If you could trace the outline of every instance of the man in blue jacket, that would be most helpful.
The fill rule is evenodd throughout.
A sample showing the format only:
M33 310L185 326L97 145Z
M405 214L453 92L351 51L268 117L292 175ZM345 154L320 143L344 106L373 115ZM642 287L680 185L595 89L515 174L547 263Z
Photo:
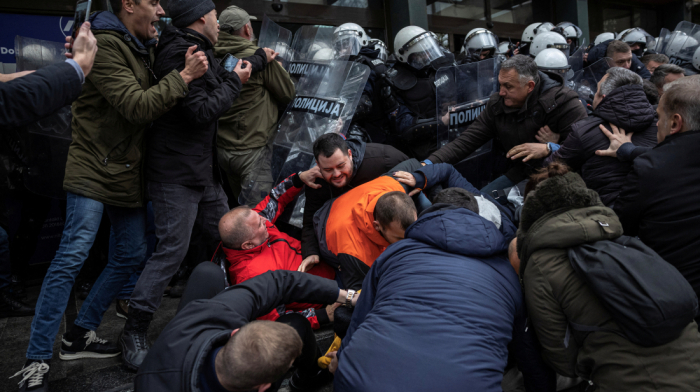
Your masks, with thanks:
M468 183L448 164L427 165L414 174L400 173L394 175L404 183L425 189L441 183L450 186L435 197L433 206L422 213L416 222L406 230L405 239L390 246L374 263L363 283L363 291L353 315L349 329L338 352L329 354L333 359L330 369L335 372L334 391L449 390L500 391L508 356L508 346L517 330L525 329L522 295L518 279L505 254L515 231L508 212ZM535 387L539 390L553 390L551 383Z

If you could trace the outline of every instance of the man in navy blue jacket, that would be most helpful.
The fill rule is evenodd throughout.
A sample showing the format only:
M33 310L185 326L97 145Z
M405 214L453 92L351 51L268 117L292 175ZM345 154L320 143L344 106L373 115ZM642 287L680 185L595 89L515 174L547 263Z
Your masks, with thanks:
M517 330L525 330L525 324L522 294L518 278L505 253L515 231L509 213L466 181L448 164L427 165L407 178L408 173L396 173L396 177L421 189L429 188L440 183L449 187L436 196L435 204L420 215L417 221L406 230L405 239L390 246L376 261L363 282L363 290L346 336L330 367L335 373L334 391L446 390L502 391L501 384L508 357L508 346ZM542 372L536 379L545 381L527 390L553 390L553 378ZM464 193L463 202L440 203L444 192ZM534 357L523 362L523 368L541 361Z

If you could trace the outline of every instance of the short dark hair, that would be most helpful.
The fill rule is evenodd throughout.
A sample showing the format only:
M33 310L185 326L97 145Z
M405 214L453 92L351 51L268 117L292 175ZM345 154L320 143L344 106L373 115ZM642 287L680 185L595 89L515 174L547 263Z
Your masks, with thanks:
M479 210L478 203L472 193L464 189L456 187L452 187L441 190L434 198L433 203L443 203L467 209L478 214Z
M344 156L348 156L348 147L346 142L344 138L340 134L334 133L326 133L318 138L313 145L313 153L316 160L318 160L319 155L321 154L325 157L330 157L334 154L337 149L340 149Z
M381 226L386 227L392 222L397 221L405 231L411 224L415 222L417 211L413 200L405 193L401 191L393 191L386 193L379 198L375 206L374 213L374 217Z
M301 354L303 345L301 338L294 328L284 323L268 321L254 321L241 327L239 331L230 337L223 349L221 361L217 363L216 372L221 379L223 386L228 389L241 390L249 390L259 385L267 383L273 383L280 378L288 371L293 360Z
M670 74L684 74L684 69L677 65L673 64L664 64L657 67L654 71L649 80L658 88L663 88L665 81L666 76Z
M660 64L665 64L669 63L669 59L666 55L662 54L658 54L654 53L655 54L647 54L645 55L640 59L644 65L646 65L650 62L653 61Z
M122 9L122 0L109 0L112 10L113 14L118 16ZM133 0L136 5L140 4L141 0Z
M626 53L631 52L631 48L626 42L619 40L613 40L608 46L606 52L606 57L612 58L615 53Z
M642 87L643 85L644 92L648 100L651 105L657 105L659 102L659 93L657 88L651 81L644 79Z

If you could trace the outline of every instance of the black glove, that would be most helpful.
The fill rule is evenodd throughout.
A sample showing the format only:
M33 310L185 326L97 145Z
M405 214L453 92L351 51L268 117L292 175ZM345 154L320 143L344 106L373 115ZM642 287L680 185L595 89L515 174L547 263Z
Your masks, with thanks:
M386 86L381 89L381 94L385 104L385 112L390 113L396 110L399 106L397 101L393 94L390 86Z
M360 121L368 116L372 109L372 102L369 96L363 93L356 109L353 117L353 121Z

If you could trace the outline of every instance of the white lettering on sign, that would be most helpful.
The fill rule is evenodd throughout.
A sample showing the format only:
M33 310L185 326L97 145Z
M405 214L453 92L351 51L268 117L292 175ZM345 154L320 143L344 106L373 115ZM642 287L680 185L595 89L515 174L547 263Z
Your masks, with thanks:
M4 47L0 47L0 54L7 54L14 55L16 50L8 48Z

